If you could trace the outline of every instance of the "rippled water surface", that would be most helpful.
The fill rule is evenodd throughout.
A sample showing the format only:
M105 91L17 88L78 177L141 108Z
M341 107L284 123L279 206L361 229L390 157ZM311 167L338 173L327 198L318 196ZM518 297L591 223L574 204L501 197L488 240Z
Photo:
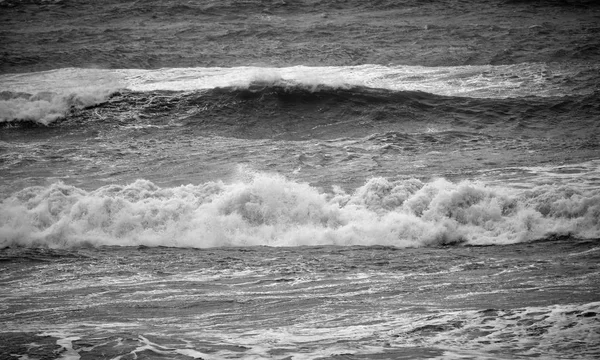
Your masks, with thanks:
M600 250L595 242L559 239L552 241L502 247L484 247L413 249L402 250L384 247L326 247L270 248L261 247L205 250L165 248L107 248L71 251L35 250L2 250L2 284L11 291L2 295L2 320L8 333L3 333L4 341L12 341L11 331L28 332L37 345L30 345L30 349L50 347L39 343L38 337L51 336L64 346L63 355L115 358L137 356L160 358L327 358L335 355L350 358L522 358L533 356L571 358L587 357L600 351L597 287L600 275L597 264ZM23 353L23 348L7 346L12 351Z

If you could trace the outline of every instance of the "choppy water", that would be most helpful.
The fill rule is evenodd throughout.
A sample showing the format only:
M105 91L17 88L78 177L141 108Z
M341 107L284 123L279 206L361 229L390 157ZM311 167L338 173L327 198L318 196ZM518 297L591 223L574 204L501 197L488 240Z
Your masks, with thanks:
M32 66L29 50L17 60L15 39L7 48L5 68L47 69L0 74L0 322L0 353L3 358L123 359L144 358L408 359L593 358L600 353L599 243L600 233L600 66L594 61L518 62L498 65L424 66L362 64L327 66L207 66L155 68L143 65L158 56L154 46L144 58L117 57L111 69L85 67L59 52ZM24 14L34 5L62 16L85 9L88 4L3 1L0 6ZM108 1L97 16L123 11L135 19L158 5L151 3L130 7ZM173 12L212 11L223 21L249 21L256 18L222 18L233 4L171 8ZM396 13L398 5L380 1L360 9ZM301 10L273 5L279 15L300 16ZM159 34L193 26L187 23L155 28ZM548 24L510 31L545 34ZM67 36L56 41L78 52ZM129 30L145 32L144 24L136 24ZM251 13L258 2L243 2ZM39 54L55 51L45 44ZM189 66L189 58L182 58L179 66ZM438 27L417 28L429 33Z
M600 350L597 291L600 249L596 241L558 240L508 246L398 249L387 247L288 247L275 249L264 247L220 248L207 250L153 247L97 248L75 250L17 249L3 251L3 286L13 290L2 295L3 342L15 344L9 349L16 354L62 348L64 358L132 358L138 357L183 359L268 358L284 359L349 358L421 359L428 358L460 359L565 358L593 358Z

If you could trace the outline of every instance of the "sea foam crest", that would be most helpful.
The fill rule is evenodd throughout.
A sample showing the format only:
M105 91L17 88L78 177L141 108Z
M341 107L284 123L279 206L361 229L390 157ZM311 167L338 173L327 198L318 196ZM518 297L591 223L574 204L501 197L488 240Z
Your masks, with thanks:
M105 101L115 90L92 88L83 88L67 93L40 92L35 94L17 93L4 93L0 94L0 122L19 121L30 121L46 125L48 125L54 121L65 116L70 109L75 108L79 109L99 104Z
M584 193L566 188L541 188L519 193L513 189L493 188L467 181L454 183L441 179L426 183L414 179L392 182L382 178L371 179L364 186L349 194L338 188L332 193L324 193L309 185L288 180L280 176L257 173L233 183L213 182L169 188L161 188L146 180L139 180L126 186L109 185L90 192L61 183L24 189L0 203L0 247L15 246L69 247L85 245L132 245L196 247L241 246L265 245L271 246L332 245L387 245L399 247L411 247L461 243L472 244L505 244L532 240L558 234L595 238L600 237L600 192Z
M0 122L23 121L30 121L46 125L66 115L71 108L83 108L99 104L107 100L110 95L120 89L124 88L124 84L120 75L111 71L98 69L88 69L67 68L55 70L25 74L14 74L0 75L0 84L2 84L2 92L0 92Z

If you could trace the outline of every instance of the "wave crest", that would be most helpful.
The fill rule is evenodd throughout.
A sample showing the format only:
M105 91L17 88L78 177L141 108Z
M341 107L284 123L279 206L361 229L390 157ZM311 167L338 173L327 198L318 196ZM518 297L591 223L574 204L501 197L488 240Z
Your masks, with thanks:
M70 109L80 109L97 105L106 101L110 95L124 88L124 84L119 74L108 70L90 69L65 68L35 73L15 74L8 74L0 76L0 81L3 85L4 91L0 92L0 124L6 123L27 121L38 124L48 125L55 121L68 115Z

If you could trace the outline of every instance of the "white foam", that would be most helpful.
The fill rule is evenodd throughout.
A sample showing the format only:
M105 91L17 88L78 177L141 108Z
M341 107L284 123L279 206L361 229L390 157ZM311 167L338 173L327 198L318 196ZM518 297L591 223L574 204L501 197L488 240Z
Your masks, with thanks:
M42 336L49 336L58 337L56 344L60 346L65 350L60 350L60 356L56 359L71 360L79 360L80 356L78 352L74 350L72 345L72 341L81 339L77 336L70 336L66 333L61 331L52 331L50 332L45 332L39 335Z
M595 238L600 237L600 190L579 190L566 187L545 186L525 191L466 181L454 183L441 179L426 183L414 180L392 182L381 178L372 179L350 195L338 189L335 193L325 193L306 184L294 182L280 176L240 170L239 180L228 184L217 182L168 188L161 188L144 179L125 186L109 185L90 192L61 183L24 189L0 203L0 247L15 245L59 247L98 245L206 247L232 246L373 245L409 247L465 242L471 244L506 244L537 239L556 234Z
M1 91L15 92L15 96L0 100L0 122L19 120L27 120L34 121L47 125L59 118L63 117L72 108L83 108L104 102L108 96L124 86L117 73L108 70L67 68L63 69L25 74L18 74L0 75Z

